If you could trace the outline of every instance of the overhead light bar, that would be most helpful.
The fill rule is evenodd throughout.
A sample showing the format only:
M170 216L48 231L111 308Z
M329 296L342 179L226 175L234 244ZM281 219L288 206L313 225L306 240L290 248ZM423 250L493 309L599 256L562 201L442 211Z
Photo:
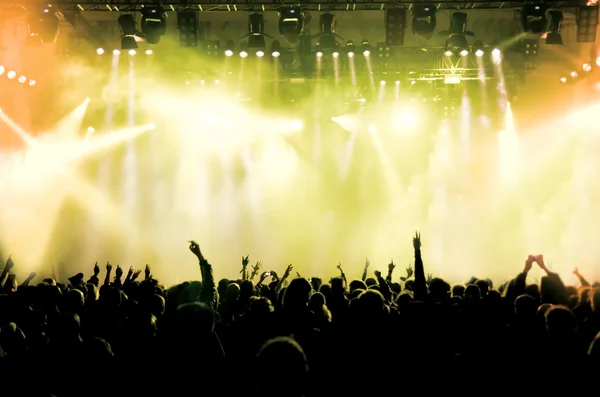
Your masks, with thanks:
M120 28L121 34L121 50L137 49L138 45L136 39L137 31L134 14L123 14L119 16L117 21Z

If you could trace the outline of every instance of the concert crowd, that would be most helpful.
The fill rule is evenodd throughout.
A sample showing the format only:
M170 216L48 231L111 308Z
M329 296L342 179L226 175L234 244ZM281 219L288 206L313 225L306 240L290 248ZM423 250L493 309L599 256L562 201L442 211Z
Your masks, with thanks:
M203 254L198 243L190 241L189 249L199 262L199 280L166 287L153 277L151 267L125 270L112 264L90 266L90 275L76 274L63 284L51 278L36 280L35 272L19 283L14 273L19 267L9 257L0 278L0 396L229 396L248 395L284 397L398 395L405 393L460 393L490 395L497 393L556 393L593 391L593 376L600 363L600 290L575 269L579 285L569 286L547 268L542 255L528 255L523 266L515 263L514 278L501 284L488 279L475 277L463 284L451 285L434 275L426 275L426 265L421 255L421 238L418 233L413 238L414 266L399 270L394 263L379 267L366 262L361 278L349 279L339 264L339 275L329 280L297 274L290 264L281 274L264 268L260 262L252 265L248 256L242 258L240 274L228 279L214 280L213 266ZM527 279L531 268L538 267L546 273L538 285Z

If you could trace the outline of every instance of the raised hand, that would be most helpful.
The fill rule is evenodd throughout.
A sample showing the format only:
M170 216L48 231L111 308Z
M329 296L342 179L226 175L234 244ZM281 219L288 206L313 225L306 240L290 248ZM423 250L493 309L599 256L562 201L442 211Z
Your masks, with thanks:
M259 260L259 262L256 262L256 263L252 268L253 273L258 274L258 271L262 268L262 264Z
M146 280L150 279L151 275L151 267L147 264L146 264L144 272L145 274L145 278Z
M525 263L524 273L525 272L529 272L527 271L531 270L532 266L535 261L535 257L533 255L529 255Z
M96 262L93 269L94 276L98 276L100 272L100 267L98 266L98 262Z
M370 266L370 262L368 258L365 261L365 266L364 264L365 269L368 269Z
M375 276L379 279L380 277L381 279L382 275L380 271L374 271Z
M9 271L13 269L14 265L15 265L13 259L12 261L12 256L9 256L6 262L4 271Z
M337 269L341 271L342 271L342 265L340 261L337 266Z
M414 273L414 271L411 265L409 264L408 268L406 268L407 278L413 277L412 276Z
M573 274L577 276L580 274L578 268L574 268L573 270Z
M107 261L106 268L107 273L110 273L112 270L112 266L109 261L108 263Z
M141 270L134 270L132 275L131 277L131 281L135 281L139 276L141 274Z
M28 277L27 279L29 280L33 280L36 276L37 275L36 272L31 272Z
M283 278L287 278L291 273L293 269L293 265L291 264L289 265L288 265L284 273L284 274Z
M396 266L393 261L393 258L390 263L388 265L388 270L390 273L394 270Z
M189 248L191 252L199 258L201 257L201 251L199 246L198 243L193 240L190 240L189 243Z
M426 283L429 284L432 280L433 278L431 273L430 272L427 276Z
M242 265L243 267L247 267L249 263L249 255L245 256L242 256Z
M422 245L421 241L421 237L419 232L416 232L414 237L413 238L413 246L414 250L416 250L420 249Z
M128 271L127 275L127 279L128 278L130 279L134 272L134 270L132 266L131 266Z
M296 272L296 277L298 278L302 278L302 277L299 272Z
M279 277L277 273L273 270L269 271L270 275L273 279L274 280L279 280Z
M117 266L115 271L115 275L117 279L120 279L122 277L123 273L123 271L119 264Z

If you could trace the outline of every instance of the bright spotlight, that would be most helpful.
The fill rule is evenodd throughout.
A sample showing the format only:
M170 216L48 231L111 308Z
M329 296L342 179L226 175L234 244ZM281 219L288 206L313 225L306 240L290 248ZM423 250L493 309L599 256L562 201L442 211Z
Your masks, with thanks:
M576 71L572 71L570 74L571 77L573 78L577 78L578 74Z
M229 49L227 50L225 50L225 56L227 57L231 57L233 55L233 51Z
M332 56L335 58L339 57L339 53L338 52L334 52L333 51Z
M240 53L240 57L242 58L246 58L248 55L249 54L245 51L241 51Z
M368 126L368 132L372 133L376 133L377 130L375 125L371 124L369 125Z
M371 50L371 46L367 40L363 40L361 44L361 48L362 50L363 56L368 57L370 56Z
M302 121L298 120L297 120L290 122L290 129L293 131L299 131L303 129L303 125Z
M419 115L418 109L411 107L402 107L395 112L392 117L392 124L396 127L415 127L418 123L418 113Z
M280 56L280 52L278 51L273 51L271 55L272 55L272 57L276 58Z
M265 55L264 51L260 50L256 52L256 56L259 57L263 57Z
M588 63L584 63L582 66L582 68L584 72L588 72L592 70L592 68L591 64Z
M102 48L97 48L96 52L98 56L99 55L103 55L105 52L106 51Z
M120 55L121 52L119 51L121 50L115 49L112 53L117 56Z
M499 57L501 55L501 51L497 48L495 48L494 50L493 48L492 55L494 57Z
M452 51L448 50L444 52L444 55L448 57L451 57L453 55Z
M36 81L32 79L30 79L29 82L29 86L34 86L36 85Z
M10 79L14 79L17 75L15 71L10 71L7 73L7 77Z
M600 66L600 57L597 57L595 62L597 66Z
M563 83L563 84L567 82L567 78L563 76L563 77L560 78L560 82Z
M128 52L129 55L131 56L135 56L137 54L136 50L132 49L131 48Z
M480 49L478 49L475 53L476 57L482 57L484 55L484 51Z
M463 57L467 56L469 52L467 52L469 51L464 49L460 51L460 55Z
M151 55L153 54L153 50L149 49L147 49L146 51L145 49L145 54L147 55Z
M353 57L355 52L355 45L353 41L352 40L348 40L345 45L345 51L348 57Z
M88 134L92 134L95 133L95 129L92 127L88 127L87 132Z
M5 71L5 70L4 66L0 66L0 75L3 75Z
M385 86L386 85L386 81L382 80L381 82L380 80L380 86Z
M24 84L27 80L28 79L24 76L19 76L18 78L18 82L22 84Z
M319 52L316 53L316 55L319 59L320 58L323 56L323 53L319 51Z
M401 86L399 85L401 84L399 80L397 80L396 82L395 80L395 85L397 86Z

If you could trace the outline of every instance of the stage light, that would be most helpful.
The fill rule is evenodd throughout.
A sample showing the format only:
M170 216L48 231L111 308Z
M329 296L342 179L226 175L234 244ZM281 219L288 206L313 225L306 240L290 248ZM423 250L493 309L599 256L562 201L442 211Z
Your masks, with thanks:
M29 86L31 86L32 87L36 85L36 81L32 79L30 79L29 82Z
M574 71L570 72L571 79L572 78L574 79L578 77L578 73L575 71Z
M264 49L266 46L266 42L264 32L264 15L257 13L253 13L249 15L248 22L248 48L253 49Z
M371 46L367 40L363 40L361 44L361 49L364 57L369 57L371 53Z
M434 4L426 4L422 5L416 5L413 10L412 19L412 30L415 35L419 37L427 40L431 38L436 28L436 9Z
M228 40L225 47L225 51L224 53L226 57L230 57L233 56L234 51L235 47L235 43L231 40Z
M391 55L391 48L386 43L382 42L381 42L377 44L378 52L378 57L381 58L389 58Z
M480 49L477 49L475 53L476 57L482 57L484 55L484 51Z
M284 5L279 8L279 21L278 26L280 35L284 36L289 43L296 43L300 35L302 35L304 28L304 14L300 5Z
M28 79L24 76L19 76L18 78L18 82L22 84L24 84L27 80Z
M278 57L281 55L280 51L281 47L280 42L277 40L275 40L271 43L270 50L272 57Z
M40 43L44 44L49 43L55 43L59 33L59 18L53 10L52 8L43 8L42 10L29 12L27 16L27 20L29 35L38 39Z
M131 14L122 14L117 21L120 28L121 34L121 49L124 50L137 49L138 45L136 39L137 31L135 23L135 17Z
M346 42L345 47L345 51L348 57L353 57L355 53L355 45L353 41L351 40L350 40Z
M395 84L397 87L400 86L401 83L398 79L397 81L396 79Z
M380 86L385 86L386 85L386 81L382 80L381 82L380 80Z
M525 4L519 13L521 25L524 32L527 33L539 34L546 33L547 22L546 17L546 6L540 3L535 4Z
M595 61L596 65L599 66L600 66L600 57L597 57Z
M567 82L567 78L563 76L563 77L560 78L560 82L563 83L563 84Z
M7 74L7 76L9 79L13 79L16 78L17 75L15 71L9 71Z
M501 51L498 49L496 48L492 50L492 56L495 57L499 57L501 55Z
M449 50L446 50L444 53L445 56L450 57L453 55L453 52Z
M550 10L547 12L548 26L548 31L546 37L545 43L548 45L562 45L563 41L561 33L561 28L563 17L563 12L558 10Z
M260 58L264 57L265 54L264 51L260 50L256 52L256 56Z
M332 55L334 58L340 57L339 56L339 52L335 51L337 52L333 52Z
M317 51L316 54L317 57L320 58L323 56L323 53L319 51Z
M465 49L464 49L460 51L460 55L463 57L467 56L469 53L469 51Z
M198 46L198 15L196 11L177 11L177 24L179 35L180 46L189 48Z
M161 6L148 6L141 9L142 16L141 21L141 30L146 41L151 44L157 44L166 33L166 14L164 10Z
M128 52L129 55L131 56L135 56L137 53L137 51L133 49L130 49Z
M592 69L592 65L589 63L584 63L582 66L583 71L586 72L590 72Z
M151 55L153 54L153 50L149 49L147 49L146 51L145 49L145 54L147 55Z
M5 71L5 70L4 66L0 66L0 75L3 75Z
M106 51L102 48L97 48L96 52L98 56L99 55L103 55L105 52Z
M241 58L246 58L248 55L249 54L245 51L241 51L239 55L240 55Z
M462 56L468 55L470 45L467 39L467 36L474 36L474 33L466 30L467 22L467 14L462 12L454 12L451 16L450 25L448 30L445 30L439 33L442 36L446 36L447 38L445 42L445 48L460 54ZM467 51L466 55L462 55L463 51Z
M120 55L121 51L117 49L113 50L112 54L116 56L119 55Z

